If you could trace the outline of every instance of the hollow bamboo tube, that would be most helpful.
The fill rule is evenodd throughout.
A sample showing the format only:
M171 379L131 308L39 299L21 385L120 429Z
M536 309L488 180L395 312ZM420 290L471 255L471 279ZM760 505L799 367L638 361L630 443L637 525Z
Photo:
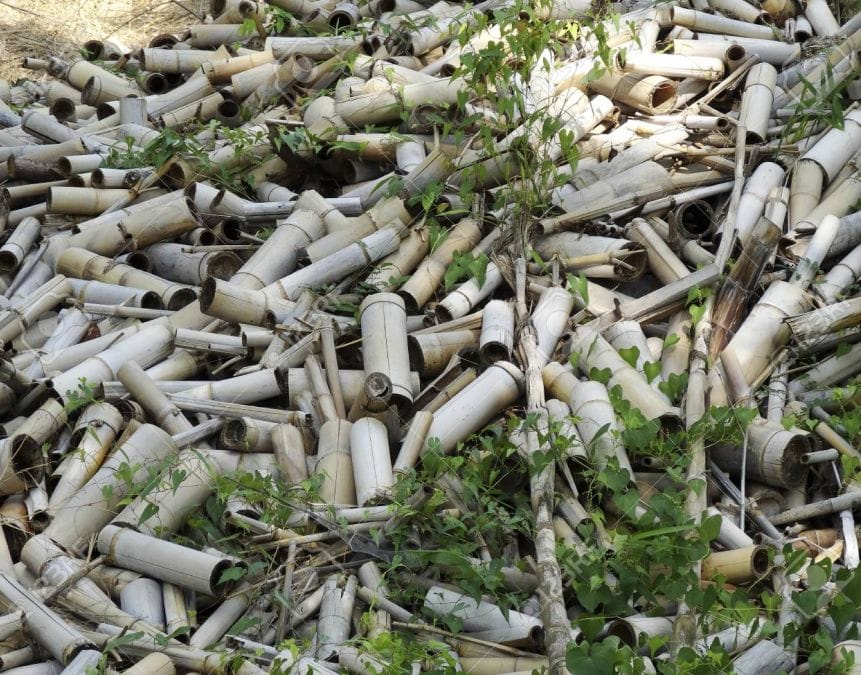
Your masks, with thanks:
M64 300L70 293L71 288L68 279L58 273L0 314L0 342L7 350L11 341L23 333L27 328L36 323L43 314Z
M261 293L274 297L295 300L307 288L314 288L342 280L347 275L359 271L396 250L400 243L399 232L393 229L384 228L369 235L331 255L309 265L265 287Z
M454 615L463 622L464 631L468 633L480 633L494 630L511 631L522 639L527 638L537 642L543 635L543 626L541 620L516 611L509 610L506 616L496 604L481 600L477 601L459 592L438 586L431 586L425 597L424 607L433 613L439 615Z
M630 366L591 325L585 326L581 325L575 329L571 343L571 352L580 354L578 367L586 376L593 367L598 369L609 368L611 372L608 387L620 386L623 394L631 403L640 409L647 419L664 418L668 420L677 419L678 411L670 405L666 396L649 386L644 377Z
M295 209L248 261L237 274L235 282L250 288L260 289L293 271L298 261L300 250L324 234L324 222L320 215L305 207L305 203L319 195L306 192L298 198Z
M737 584L747 583L763 577L768 573L771 564L769 558L769 549L764 546L750 546L721 552L713 552L702 561L702 574L704 578L712 578L718 575L723 576L728 583Z
M229 591L230 583L220 582L223 573L234 566L233 560L227 557L219 557L112 525L106 525L101 531L97 540L97 546L100 552L106 555L109 563L118 565L179 586L217 597Z
M476 245L481 236L481 231L478 225L472 220L467 218L462 220L452 228L444 239L416 269L410 278L397 293L403 298L406 310L411 313L415 313L425 305L441 282L446 269L453 259L455 253L467 251Z
M69 457L65 464L63 473L59 481L52 491L48 506L50 511L53 506L63 503L83 486L98 469L118 434L122 423L122 417L115 407L105 402L88 405L77 422L70 445L74 449L69 453Z
M681 311L673 315L670 319L667 331L667 339L678 338L673 344L669 344L665 341L661 356L661 378L668 381L672 375L681 376L687 369L692 346L691 335L691 318L689 312Z
M72 290L72 297L81 303L86 304L121 305L129 307L137 307L151 309L162 309L162 303L160 297L154 292L149 290L96 281L87 281L79 279L69 279Z
M358 581L355 576L351 575L345 580L336 576L330 577L324 584L324 588L317 625L318 642L317 653L318 658L328 659L337 653L339 647L350 638L350 620L355 599Z
M743 530L733 523L731 519L724 517L722 513L715 507L709 507L707 510L708 515L720 517L720 529L717 540L725 549L739 549L753 546L754 542Z
M465 330L416 335L410 335L408 339L410 366L422 376L436 376L444 370L450 361L451 357L465 348L477 347L477 335L475 331Z
M139 618L151 625L163 630L165 626L164 608L162 598L162 588L160 583L151 579L139 578L126 585L120 593L121 609L133 616Z
M832 303L842 296L845 291L850 288L861 275L861 245L854 248L828 271L821 283L814 287L827 303Z
M63 400L67 400L68 392L77 390L80 378L84 378L93 385L98 385L105 381L114 380L116 372L123 363L133 359L144 368L160 361L172 351L173 332L168 327L153 325L128 336L124 339L119 339L99 353L99 357L90 357L53 378L52 387Z
M209 62L213 56L213 52L209 50L197 49L169 50L158 48L143 48L138 52L142 70L155 73L172 74L190 74L200 69L203 64Z
M82 651L92 649L94 645L61 617L45 605L38 596L26 589L7 573L0 573L0 595L7 604L20 608L24 613L26 623L33 637L46 652L62 663L70 663Z
M820 165L812 160L802 159L796 165L794 169L790 189L790 225L794 229L797 224L803 221L819 203L822 191L823 181L825 177L824 172Z
M641 635L645 636L648 641L653 638L670 637L673 633L673 620L666 617L649 617L636 615L622 619L618 619L611 622L607 629L609 635L619 638L622 643L637 650Z
M606 387L598 382L581 382L571 373L558 363L550 363L542 369L542 378L545 386L551 394L568 404L575 419L576 427L583 444L595 468L602 471L606 466L610 457L615 457L621 468L627 470L632 480L634 473L621 439L621 430L612 407Z
M398 295L387 293L377 293L369 296L364 300L359 310L362 335L362 349L366 374L381 373L390 379L392 388L392 401L401 411L405 411L412 404L413 396L409 381L410 365L410 353L407 340L405 303Z
M475 277L469 279L448 294L434 309L437 320L444 323L466 315L492 294L503 282L502 274L496 264L491 261L487 264L484 280L480 283Z
M356 503L356 493L350 449L350 437L352 425L348 421L338 419L326 422L320 427L317 459L315 467L315 473L322 473L323 479L319 493L324 502L334 504L344 504L351 505Z
M847 353L839 355L833 355L817 364L801 376L790 381L789 388L793 395L798 396L803 392L828 387L856 374L861 370L861 362L858 361L861 354L861 345L856 344L851 347Z
M685 277L690 273L684 264L646 221L640 218L634 218L629 225L627 233L630 238L640 243L645 249L650 268L657 278L664 283L670 283Z
M662 114L670 111L676 106L677 96L677 87L675 81L663 76L635 73L624 74L618 73L608 73L589 84L590 89L611 99L622 103L647 114Z
M644 75L654 75L675 78L694 78L706 80L717 80L722 78L724 73L724 64L721 59L708 56L699 56L656 53L648 53L633 51L625 54L622 71Z
M768 26L756 25L746 22L727 18L681 7L673 7L670 12L670 20L673 24L691 29L691 30L767 40L776 40L776 36Z
M270 434L272 447L279 466L282 472L292 484L297 484L304 480L308 477L308 471L303 436L299 428L293 425L285 424L280 424L272 427Z
M751 68L747 75L738 122L746 131L748 144L763 143L766 139L766 133L772 106L777 75L777 71L772 65L765 63L758 63Z
M414 415L403 441L393 467L394 474L399 475L407 473L417 463L433 421L433 413L425 410L420 410Z
M652 360L651 351L645 335L639 323L635 321L622 321L617 322L604 331L604 337L616 351L623 349L637 349L637 354L634 368L645 373L644 365ZM661 379L660 374L651 381L654 387Z
M582 189L563 199L559 205L566 213L560 216L546 218L540 221L541 233L546 234L566 229L568 225L590 219L605 213L621 209L673 193L676 189L667 170L655 162L649 161L617 174L612 182L599 182Z
M496 415L519 396L523 382L523 373L513 364L500 361L491 366L434 412L434 420L427 434L427 442L423 451L437 447L444 454L452 452L457 444L485 426Z
M840 26L837 22L828 4L823 0L808 0L804 3L804 15L810 23L817 36L824 37L836 35L840 30Z
M427 233L423 230L410 229L398 250L382 259L372 272L366 277L365 283L383 292L390 292L402 284L405 277L411 273L427 255L428 251Z
M158 294L167 309L179 310L197 298L195 290L188 286L172 283L152 274L138 270L125 264L119 264L111 259L81 248L66 248L57 259L57 270L64 270L71 276L79 279L99 281L149 290Z
M220 279L229 279L234 276L242 264L238 257L228 251L194 252L186 252L184 245L173 243L156 243L143 250L151 265L150 271L157 275L179 283L198 285L210 276Z
M642 247L635 242L624 239L587 235L571 232L560 232L541 238L535 245L535 251L547 261L554 256L562 257L564 266L569 267L572 260L585 256L605 254L608 259L605 264L588 267L583 271L585 275L592 278L613 278L623 280L634 279L643 274L646 266L646 259ZM621 263L611 261L617 253Z
M764 212L767 200L772 189L777 188L782 184L785 173L781 166L772 162L763 162L755 170L745 184L738 206L736 220L737 233L740 240L743 245L747 244L755 226Z
M764 23L768 16L764 11L753 5L743 0L709 0L709 6L720 13L729 14L739 20L751 23Z
M0 250L0 271L8 273L14 272L20 265L27 254L39 238L41 234L41 224L36 218L24 218L21 223L17 226Z
M513 309L510 304L500 300L491 300L485 307L482 314L482 327L479 342L479 353L483 362L489 364L499 361L506 361L510 359L514 342L514 318Z
M807 467L801 461L804 454L810 451L811 446L806 434L800 432L796 429L786 429L782 426L769 423L762 419L753 423L747 428L748 442L745 467L747 477L765 484L780 487L798 487L807 479ZM728 445L721 445L712 449L711 456L719 467L734 474L738 473L741 467L742 450Z
M394 481L386 427L382 422L373 418L362 418L353 423L350 432L350 447L357 500L358 505L362 506L388 499L388 492L394 486Z
M48 508L53 520L44 533L61 545L70 548L87 539L110 521L119 508L117 504L124 496L129 488L121 478L123 465L132 467L134 484L146 480L149 469L157 466L178 450L167 433L152 425L142 425L107 459L87 483L63 502ZM110 499L105 498L110 493Z
M803 255L796 266L790 281L794 285L806 290L818 273L820 265L827 255L836 236L839 226L839 219L824 210L823 216L816 229L813 236L803 251Z

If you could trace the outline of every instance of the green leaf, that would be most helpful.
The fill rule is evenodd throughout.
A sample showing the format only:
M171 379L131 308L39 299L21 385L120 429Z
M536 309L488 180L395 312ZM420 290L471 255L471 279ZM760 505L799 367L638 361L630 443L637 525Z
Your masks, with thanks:
M632 346L627 348L621 348L617 350L619 354L625 362L633 368L637 368L637 362L641 352L637 346Z
M663 344L663 348L666 349L676 344L680 341L680 336L674 333L667 336L664 340Z
M612 371L608 368L599 369L592 367L589 372L589 378L594 381L607 385L612 375Z
M705 517L700 524L700 534L703 540L707 543L715 540L719 534L722 521L722 517L718 514Z
M645 362L643 366L643 370L647 378L647 382L651 383L654 379L660 375L662 370L662 366L660 362Z
M830 578L830 564L828 569L821 563L813 563L807 567L807 583L808 589L815 591L820 589Z
M231 582L237 581L245 577L247 573L247 568L241 565L236 565L223 571L218 581L218 585Z

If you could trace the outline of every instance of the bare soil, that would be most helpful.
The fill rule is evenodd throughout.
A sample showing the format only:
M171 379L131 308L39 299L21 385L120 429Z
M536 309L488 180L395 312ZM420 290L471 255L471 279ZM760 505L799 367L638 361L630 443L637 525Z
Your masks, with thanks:
M78 53L83 42L90 39L111 40L132 47L142 46L155 34L166 32L182 33L190 24L199 22L209 5L208 0L0 0L0 78L12 81L25 77L38 78L37 74L19 67L24 56L41 57L50 55L70 57Z

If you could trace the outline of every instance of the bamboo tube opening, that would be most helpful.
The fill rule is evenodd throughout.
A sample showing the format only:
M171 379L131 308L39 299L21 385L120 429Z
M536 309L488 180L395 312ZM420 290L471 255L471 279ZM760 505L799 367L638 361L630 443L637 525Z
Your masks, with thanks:
M216 239L228 244L241 242L242 228L242 220L236 217L226 217L213 229Z
M227 99L218 104L216 115L216 119L222 123L229 127L236 127L242 124L241 105L236 101Z
M676 99L677 93L676 86L670 81L657 84L652 91L650 97L650 105L655 111L660 111L671 108Z
M53 102L49 108L49 112L61 122L73 118L76 114L76 103L72 100L68 98L59 98Z
M714 212L708 203L700 200L683 203L674 211L675 224L682 235L689 239L698 239L707 235L714 229Z
M608 636L615 636L624 644L633 648L637 647L638 638L637 631L631 623L623 620L616 620L611 623L607 630Z
M150 48L155 48L170 49L180 41L175 35L165 33L163 34L158 34L150 40L147 46Z
M739 63L746 57L746 50L741 44L733 44L728 47L725 53L725 58L728 63Z
M146 93L153 95L162 94L170 90L171 86L165 74L152 72L154 73L147 73L139 78L138 81Z
M763 577L768 571L770 566L769 557L769 549L764 546L757 546L754 551L751 557L751 569L757 577Z
M31 486L37 484L44 474L45 469L41 443L29 436L17 436L6 443L12 446L9 459L12 471L26 485Z
M146 272L150 272L152 267L151 263L146 254L138 251L133 251L124 255L124 262L129 265L135 268Z

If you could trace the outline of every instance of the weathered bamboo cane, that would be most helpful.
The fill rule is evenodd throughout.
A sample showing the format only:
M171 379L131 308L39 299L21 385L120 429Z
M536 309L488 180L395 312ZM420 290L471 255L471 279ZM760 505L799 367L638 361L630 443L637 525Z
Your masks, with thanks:
M127 492L129 488L120 477L120 469L124 466L131 467L136 481L144 480L150 467L155 467L177 452L177 447L166 432L152 425L142 425L107 459L87 483L63 502L48 508L53 520L44 533L65 547L73 547L97 532L112 519L119 508L117 504Z
M212 555L112 525L106 525L101 531L97 540L98 549L107 556L109 562L149 575L161 580L217 597L229 591L231 583L222 581L223 573L233 567L235 563L229 558Z
M703 577L710 578L720 574L728 583L748 583L767 574L770 566L768 547L760 546L750 546L744 548L712 553L703 560Z
M571 343L571 353L579 353L579 369L587 375L591 368L609 368L611 373L608 386L620 386L624 396L640 409L648 419L663 418L669 420L677 418L677 410L670 405L666 396L649 386L645 379L623 359L597 331L593 326L580 326L575 329Z
M569 405L576 422L576 427L583 444L596 469L603 470L612 456L616 459L621 469L627 470L632 480L634 472L621 439L621 429L614 413L606 387L597 382L581 382L571 373L558 363L550 363L541 371L544 385L548 391Z
M150 290L158 294L166 308L174 310L180 309L196 299L196 292L191 287L166 281L160 277L123 264L118 264L108 258L81 248L72 247L62 251L57 260L57 270L64 270L71 276L79 279L100 281Z

